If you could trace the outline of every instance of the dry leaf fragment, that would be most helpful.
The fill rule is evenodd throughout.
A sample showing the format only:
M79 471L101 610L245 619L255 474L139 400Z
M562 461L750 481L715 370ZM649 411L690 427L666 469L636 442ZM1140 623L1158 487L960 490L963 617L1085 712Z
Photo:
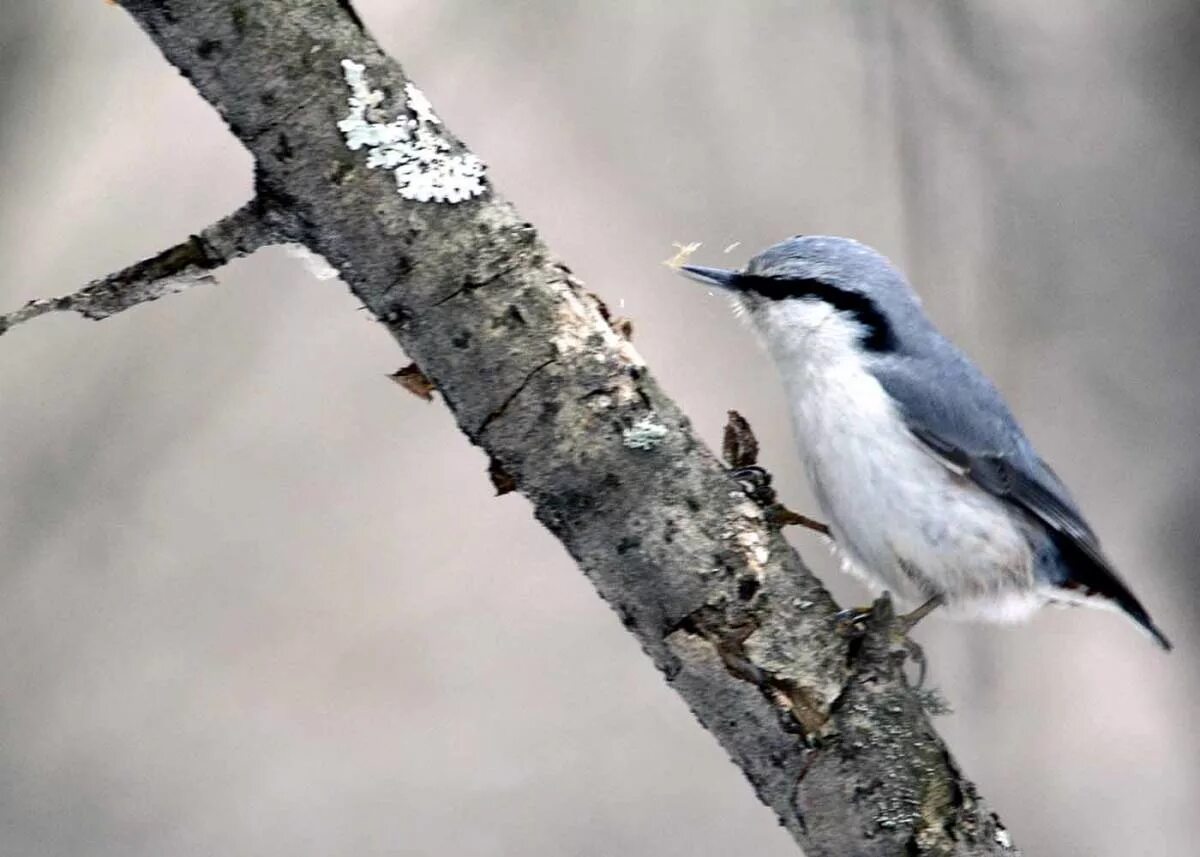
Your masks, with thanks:
M736 469L753 466L757 463L759 444L748 422L735 410L728 410L727 415L727 423L724 430L722 451L725 460L730 469Z
M406 390L416 396L427 401L432 401L432 393L436 390L436 386L420 369L415 363L411 363L388 376Z
M514 477L510 474L493 458L489 462L489 466L488 475L496 491L496 496L501 496L515 491L517 486Z

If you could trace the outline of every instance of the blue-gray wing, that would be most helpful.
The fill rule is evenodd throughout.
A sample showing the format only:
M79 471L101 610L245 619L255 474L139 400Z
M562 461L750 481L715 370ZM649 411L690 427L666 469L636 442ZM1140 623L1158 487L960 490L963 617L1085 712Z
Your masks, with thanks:
M1098 595L1112 600L1155 637L1165 649L1171 647L1135 596L1120 579L1101 550L1096 535L1083 518L1065 486L1048 465L1038 457L996 389L961 353L948 344L934 359L906 356L904 361L881 359L870 370L898 407L911 433L950 468L964 475L991 494L1033 516L1043 524L1060 557L1059 578L1049 582L1084 595Z
M991 494L1022 507L1052 529L1070 536L1091 552L1100 553L1096 536L1083 518L1067 490L1050 468L1039 458L994 386L959 353L942 353L937 360L906 359L902 362L879 361L872 372L899 409L911 432L949 466L962 472Z

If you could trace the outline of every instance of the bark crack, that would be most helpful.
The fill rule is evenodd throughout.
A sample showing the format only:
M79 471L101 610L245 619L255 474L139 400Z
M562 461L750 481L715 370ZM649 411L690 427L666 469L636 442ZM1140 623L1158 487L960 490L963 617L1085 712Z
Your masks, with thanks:
M506 267L494 274L482 280L477 281L467 278L461 285L442 297L430 304L430 308L436 308L463 294L484 288L502 279L522 267L522 262L516 262Z
M485 431L498 419L503 416L510 406L532 381L536 376L556 361L558 356L551 356L528 372L519 383L500 404L487 414L473 434L474 439L482 437Z

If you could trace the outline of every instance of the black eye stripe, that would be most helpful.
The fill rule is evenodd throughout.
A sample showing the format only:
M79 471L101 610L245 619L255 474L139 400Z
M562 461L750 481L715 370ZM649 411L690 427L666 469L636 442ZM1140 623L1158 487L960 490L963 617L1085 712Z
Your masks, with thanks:
M811 297L817 298L850 315L866 329L862 344L868 350L879 352L893 351L897 347L894 330L886 317L872 299L860 293L839 288L823 281L814 279L790 279L741 274L736 279L735 286L742 290L752 292L770 300Z

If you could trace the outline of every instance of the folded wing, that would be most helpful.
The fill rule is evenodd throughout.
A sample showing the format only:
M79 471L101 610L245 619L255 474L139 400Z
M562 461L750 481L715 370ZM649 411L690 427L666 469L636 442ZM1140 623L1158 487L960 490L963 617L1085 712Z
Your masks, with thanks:
M1039 458L994 387L967 359L946 343L947 351L936 360L925 361L908 356L904 361L880 360L871 371L897 405L911 433L950 469L965 476L992 495L1026 512L1044 525L1061 558L1062 577L1048 582L1078 596L1104 598L1116 604L1168 651L1172 645L1106 559L1095 534L1083 518L1064 485L1045 462Z

